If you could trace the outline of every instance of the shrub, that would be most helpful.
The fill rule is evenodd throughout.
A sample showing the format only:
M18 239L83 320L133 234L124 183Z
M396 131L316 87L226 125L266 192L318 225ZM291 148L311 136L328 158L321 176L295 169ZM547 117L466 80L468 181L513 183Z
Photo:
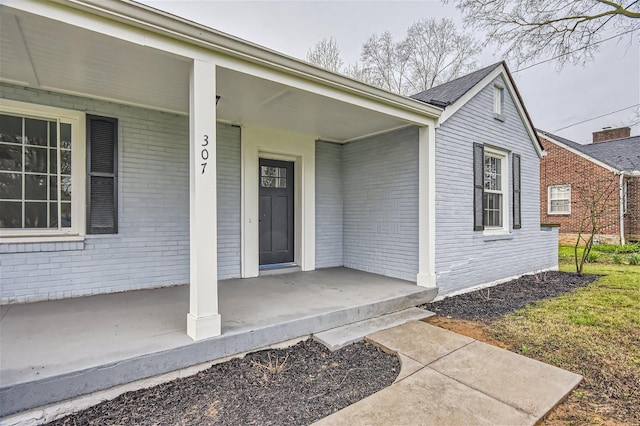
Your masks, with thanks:
M632 253L634 254L630 254L627 258L627 262L631 265L639 265L640 263L640 253Z
M618 253L621 247L623 247L623 246L612 244L598 244L593 246L593 250L603 253Z
M611 257L614 264L618 264L618 265L623 263L623 259L621 255L617 254L613 254Z
M593 250L602 253L616 253L625 254L636 253L640 253L640 243L628 243L624 245L608 244L599 244L593 246Z
M599 257L598 253L594 252L589 252L585 260L588 263L593 263L597 262Z

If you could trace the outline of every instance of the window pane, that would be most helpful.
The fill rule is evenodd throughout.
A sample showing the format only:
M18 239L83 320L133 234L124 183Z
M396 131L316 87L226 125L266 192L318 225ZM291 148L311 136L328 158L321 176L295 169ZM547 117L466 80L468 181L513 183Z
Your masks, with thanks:
M0 115L0 141L14 143L21 143L22 137L22 118L6 115Z
M49 146L52 147L57 147L57 123L55 122L49 122Z
M49 213L50 217L49 222L49 227L52 228L57 228L58 226L58 219L57 221L58 213L58 208L57 203L49 203Z
M71 149L71 125L69 124L61 123L60 126L60 135L61 145L60 143L61 148L66 149Z
M501 160L495 157L489 156L485 156L484 163L484 185L485 189L496 190L501 190Z
M25 146L25 172L47 173L47 149L40 148L36 147Z
M51 176L50 179L49 194L50 192L50 200L57 200L57 177L55 176Z
M25 202L25 228L48 228L47 217L47 202Z
M25 199L30 200L47 200L47 175L25 175Z
M15 173L0 173L0 199L22 199L22 175Z
M61 174L63 174L67 175L71 174L71 152L69 151L61 151Z
M22 221L22 203L18 202L0 201L0 228L21 228L22 226L21 219Z
M43 120L31 119L25 119L25 136L26 138L25 143L28 144L33 145L48 146L48 122Z
M484 196L485 197L484 202L485 207L483 217L485 227L502 227L502 194L489 193L485 193Z
M69 203L65 202L61 203L61 224L63 228L66 228L71 227L71 204Z
M0 170L11 171L22 171L22 148L20 145L2 144L0 142Z
M53 174L57 174L57 150L55 149L50 149L49 152L49 165L50 163L49 169L49 173Z
M61 179L61 199L64 200L71 200L71 187L72 185L70 176L62 176Z
M261 166L261 186L271 188L287 188L286 175L286 168L266 166Z

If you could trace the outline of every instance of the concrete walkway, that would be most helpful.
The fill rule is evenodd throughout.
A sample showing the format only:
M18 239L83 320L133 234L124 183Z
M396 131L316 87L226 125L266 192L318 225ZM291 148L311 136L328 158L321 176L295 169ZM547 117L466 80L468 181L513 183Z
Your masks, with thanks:
M399 354L402 364L401 373L394 384L316 423L316 425L506 425L533 425L541 419L571 391L582 380L581 376L422 322L412 322L370 335L367 339L388 351Z

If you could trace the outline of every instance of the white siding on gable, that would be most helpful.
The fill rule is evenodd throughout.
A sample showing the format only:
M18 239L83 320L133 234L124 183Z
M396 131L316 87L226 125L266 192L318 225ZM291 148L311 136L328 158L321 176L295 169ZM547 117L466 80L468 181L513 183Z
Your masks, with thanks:
M335 143L317 141L316 147L316 268L343 266L343 184L342 161L343 146Z
M502 106L502 121L494 118L494 86L507 87L502 77L498 77L452 116L436 130L436 264L437 282L440 295L530 272L557 266L557 239L553 239L554 233L540 231L539 200L539 158L509 92L505 88ZM509 235L497 237L485 235L482 231L473 231L473 142L490 145L508 151L511 161L511 154L521 154L521 172L522 228L514 230L512 220L512 172L510 166L508 171L509 185Z
M344 233L344 266L415 282L418 269L418 128L411 127L346 144L343 151Z
M1 303L43 300L187 283L189 279L189 216L188 117L73 96L0 84L2 98L53 106L117 118L119 126L119 170L118 235L88 235L84 242L0 244L0 273L2 280L0 299ZM219 139L218 153L219 229L219 279L240 276L240 151L239 129L226 125L218 125Z

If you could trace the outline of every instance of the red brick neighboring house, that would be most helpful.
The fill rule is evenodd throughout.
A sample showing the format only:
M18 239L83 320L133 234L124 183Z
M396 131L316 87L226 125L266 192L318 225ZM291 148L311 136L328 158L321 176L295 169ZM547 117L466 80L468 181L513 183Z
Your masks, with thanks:
M593 192L604 189L612 192L606 197L606 207L603 211L602 223L606 225L601 234L596 236L596 242L622 243L640 240L640 136L630 137L630 127L616 128L593 133L593 143L584 145L563 138L544 131L538 130L539 139L547 154L540 163L540 210L542 223L552 223L560 225L559 239L561 244L574 244L580 227L581 217L586 213L582 196L590 184Z

